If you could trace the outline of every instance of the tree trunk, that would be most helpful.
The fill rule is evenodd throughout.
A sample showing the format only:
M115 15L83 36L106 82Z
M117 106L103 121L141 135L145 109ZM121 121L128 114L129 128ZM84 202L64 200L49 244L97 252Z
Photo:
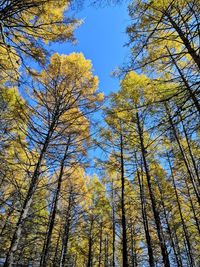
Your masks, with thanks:
M68 201L68 206L67 210L66 219L64 230L63 243L60 262L60 267L64 267L66 262L66 260L68 249L69 234L70 230L71 219L71 215L72 199L72 191L70 191Z
M34 193L36 189L38 181L40 174L41 165L44 158L44 156L48 147L55 123L55 121L54 121L49 129L49 131L44 142L39 158L32 176L31 181L23 206L12 238L8 254L7 255L4 265L4 267L12 267L13 265L14 259L14 255L18 247L18 246L21 236L22 229L25 221L28 215L29 210L32 202Z
M169 108L167 104L165 102L165 107L167 115L169 119L169 122L175 138L177 143L182 156L182 158L186 168L195 193L199 204L200 204L200 196L194 180L192 172L191 173L190 167L188 163L187 158L185 154L179 139L176 128L173 122Z
M178 194L176 185L175 180L173 173L171 162L169 156L168 157L168 161L170 169L172 180L176 198L178 206L178 208L181 220L184 233L187 246L188 251L188 255L190 263L190 266L194 267L195 266L192 253L192 250L189 238L187 227L184 220L181 207Z
M101 222L100 225L100 229L99 244L99 267L101 267L102 255L102 244L103 230L103 222Z
M180 118L183 129L183 130L186 140L189 152L190 157L192 161L193 167L198 181L199 187L200 185L200 179L199 174L198 167L195 161L191 147L188 134L186 128L184 124L183 118L180 112L179 114Z
M108 234L105 239L105 267L109 267L108 258Z
M125 204L124 195L125 185L124 168L124 160L123 143L123 137L121 132L120 135L120 148L121 172L121 203L122 221L122 253L123 267L128 267L128 261L127 244L127 240L126 223L126 217Z
M180 266L183 267L185 267L183 265L181 251L178 238L177 235L176 228L175 230L174 224L175 224L173 220L172 224L174 237L174 241L177 249L177 253L179 261Z
M155 265L154 257L153 253L152 242L149 230L148 220L146 210L146 201L144 195L143 182L141 179L138 168L137 161L136 153L135 152L135 157L136 167L137 175L140 191L141 209L142 213L143 223L145 234L147 245L148 252L149 262L150 267L154 267Z
M130 228L131 234L131 253L132 267L136 267L138 266L137 259L136 247L136 243L134 239L135 233L132 221L131 224L131 230Z
M90 226L89 235L88 250L88 256L87 267L92 267L92 244L93 246L92 236L93 224L94 220L92 215L91 214L92 219L91 217Z
M176 246L174 242L172 234L170 225L168 219L167 215L166 208L163 196L163 191L159 182L159 180L157 180L157 183L158 187L161 197L161 203L163 208L164 216L166 222L167 230L170 240L171 245L175 256L176 262L178 267L183 267L181 262L178 256L178 254L176 250Z
M152 207L153 212L157 230L157 233L160 244L162 254L163 262L165 267L170 267L170 263L168 255L168 253L164 238L162 232L162 227L158 210L157 210L155 197L154 194L152 187L151 180L151 176L149 170L149 169L146 158L147 151L144 145L143 135L143 131L141 127L138 111L136 114L138 131L140 140L141 151L143 160L144 167L146 175L147 182L150 196Z
M191 87L188 82L183 73L179 67L176 61L170 51L168 47L166 47L170 57L172 61L172 62L176 68L183 82L185 87L189 94L189 95L193 102L199 114L200 114L200 105L197 97L195 93L191 88Z
M115 233L116 235L115 230L115 199L114 184L112 179L112 267L115 267Z
M200 71L200 58L198 54L196 53L195 49L191 46L190 42L180 27L171 16L172 15L168 12L164 12L164 13L167 17L173 28L175 29L183 43L187 50L190 55L198 67Z
M53 262L53 267L57 267L58 265L58 260L59 246L61 235L61 230L60 228L59 234L57 240L55 252Z
M63 177L65 161L67 157L67 153L69 148L70 138L69 138L67 143L64 155L60 165L60 169L57 186L56 191L55 198L51 215L49 226L47 234L46 241L44 245L44 252L41 259L40 266L40 267L44 267L48 265L47 263L49 250L50 245L51 241L51 238L53 230L55 224L55 220L57 211L57 207L60 193L62 181L62 177Z

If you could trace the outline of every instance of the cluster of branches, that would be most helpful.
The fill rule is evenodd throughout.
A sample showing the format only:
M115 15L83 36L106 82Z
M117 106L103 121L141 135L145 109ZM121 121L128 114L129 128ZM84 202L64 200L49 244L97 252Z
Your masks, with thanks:
M0 66L1 80L0 103L2 111L0 115L0 162L0 256L3 266L70 266L85 267L132 266L199 267L199 236L200 232L199 217L200 187L199 160L199 116L200 112L199 95L199 0L159 0L147 1L136 0L128 6L132 23L127 29L131 47L130 64L123 77L120 90L110 96L109 106L104 109L104 124L91 145L91 115L100 107L103 95L96 92L99 80L93 75L91 62L85 59L82 54L61 55L55 54L48 58L47 42L73 40L73 30L77 21L66 18L64 13L70 2L62 0L28 1L0 1ZM103 155L97 162L96 170L101 169L102 177L90 177L86 171L89 164L86 151L92 146L101 150ZM21 84L24 98L20 96L16 81L21 80L24 65L26 69L26 84ZM40 67L35 70L25 64L27 56L36 60ZM112 2L120 1L101 1L101 4ZM137 75L136 70L145 73Z
M105 112L105 118L106 126L101 131L99 146L109 155L108 160L102 162L105 168L118 173L120 185L121 228L122 252L121 266L199 266L199 240L199 203L200 199L199 160L199 117L200 113L199 98L199 59L199 1L135 1L128 6L132 24L126 29L130 38L131 54L129 67L124 69L125 74L121 84L120 91L111 95L109 106ZM138 199L130 209L130 198L127 192L131 186L138 195ZM112 177L107 174L109 182L112 186L111 191L116 190ZM135 209L135 224L130 224L130 211L134 217L133 209ZM115 222L113 220L113 230L116 236ZM133 235L134 250L130 241ZM133 184L127 183L126 179L131 180ZM131 238L129 230L133 228ZM138 70L144 74L136 74ZM137 213L139 203L139 216Z
M92 74L92 66L90 61L85 59L82 54L74 53L68 56L55 54L49 59L45 43L52 41L71 41L73 37L73 31L78 21L67 18L64 14L71 1L53 1L49 0L41 1L17 1L0 1L1 27L0 45L1 55L0 63L1 69L1 96L0 100L1 108L1 164L0 185L1 195L0 199L1 211L1 245L0 256L4 266L22 265L49 266L51 260L60 266L65 266L67 257L68 234L71 220L75 217L72 226L78 224L83 212L81 203L85 194L85 181L84 167L87 163L86 157L87 149L90 145L90 121L91 115L98 107L103 98L102 94L97 94L98 78ZM57 240L57 235L60 252L52 259L52 240ZM31 69L31 61L29 65L25 64L27 56L39 63L38 70ZM23 77L26 82L21 87L24 99L19 94L16 81L23 81ZM77 212L73 215L72 209Z

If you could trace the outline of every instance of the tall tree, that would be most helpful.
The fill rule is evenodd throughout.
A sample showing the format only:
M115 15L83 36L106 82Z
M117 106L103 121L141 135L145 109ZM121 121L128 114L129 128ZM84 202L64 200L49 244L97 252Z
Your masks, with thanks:
M97 78L92 75L91 68L91 63L84 58L82 54L72 54L69 56L60 56L56 54L51 58L51 62L48 67L48 73L43 71L37 75L37 84L39 88L38 91L34 90L35 98L38 106L32 108L33 116L30 117L29 122L29 137L39 145L38 157L32 174L30 178L31 180L30 184L17 224L11 243L5 264L5 266L11 266L14 259L14 254L17 249L21 234L23 224L28 215L34 193L36 189L41 172L42 162L45 158L47 152L52 153L56 145L57 149L61 146L60 142L66 143L63 139L68 134L69 128L74 123L76 127L80 127L79 123L82 116L86 116L90 109L94 109L95 103L99 96L95 92L98 83ZM40 125L36 121L36 117L40 121ZM83 113L80 115L79 109ZM83 124L83 128L88 126Z

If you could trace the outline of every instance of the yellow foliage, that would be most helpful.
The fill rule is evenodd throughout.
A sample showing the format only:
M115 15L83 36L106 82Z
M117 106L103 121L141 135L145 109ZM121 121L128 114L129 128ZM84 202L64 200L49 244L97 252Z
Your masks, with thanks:
M65 18L65 13L69 6L71 1L67 0L49 0L45 1L39 0L26 0L22 1L15 1L12 5L6 2L2 7L2 13L4 15L0 25L1 30L0 33L0 75L6 78L10 81L19 76L18 69L20 62L19 58L24 60L23 55L29 56L42 63L45 63L46 59L46 54L44 45L50 42L59 41L65 41L67 40L74 41L73 32L76 26L81 22L74 19Z

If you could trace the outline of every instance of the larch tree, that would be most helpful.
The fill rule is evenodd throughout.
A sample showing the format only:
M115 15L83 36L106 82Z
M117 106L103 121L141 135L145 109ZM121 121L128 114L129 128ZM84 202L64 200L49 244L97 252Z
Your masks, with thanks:
M70 130L72 130L72 134L77 132L75 131L81 127L83 130L88 124L81 120L96 107L96 101L101 100L102 96L95 93L98 83L97 77L94 77L91 71L91 63L84 58L82 54L72 54L68 56L60 56L56 53L51 59L51 61L48 67L48 72L44 71L38 74L34 73L34 77L36 77L35 86L37 86L37 91L33 88L36 104L31 108L31 112L29 119L27 133L31 142L37 150L37 158L33 170L30 174L30 185L26 195L22 209L12 238L10 247L5 264L5 266L11 266L14 258L14 254L17 249L20 238L23 225L27 217L38 182L41 174L44 170L41 169L44 160L48 161L52 154L61 149L59 153L62 154L66 149L67 142L66 137L70 136Z

